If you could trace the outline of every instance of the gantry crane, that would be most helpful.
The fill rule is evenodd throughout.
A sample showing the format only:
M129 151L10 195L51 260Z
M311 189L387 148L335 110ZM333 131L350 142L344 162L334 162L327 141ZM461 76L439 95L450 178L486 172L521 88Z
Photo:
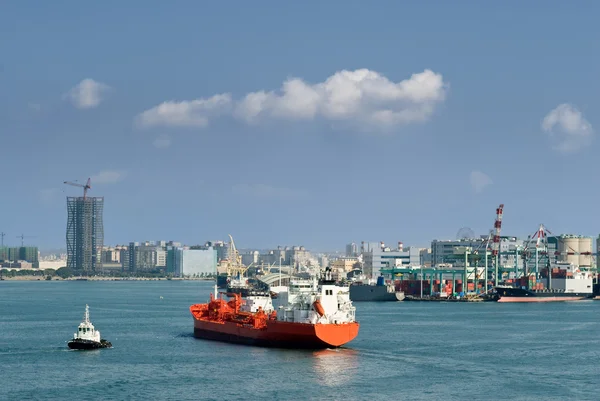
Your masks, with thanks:
M85 200L87 196L87 190L91 188L91 178L88 178L88 179L85 185L74 182L66 181L64 181L64 185L65 184L78 187L82 187L83 189L83 199Z

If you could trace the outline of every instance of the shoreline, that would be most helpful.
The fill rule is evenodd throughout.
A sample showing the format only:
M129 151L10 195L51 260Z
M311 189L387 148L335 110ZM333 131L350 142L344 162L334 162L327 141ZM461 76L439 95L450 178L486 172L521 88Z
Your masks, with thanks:
M47 280L45 276L19 276L11 277L3 276L1 281L215 281L215 279L201 278L172 278L160 277L156 278L134 277L111 277L107 276L99 277L72 277L64 279L56 276L52 276L52 280Z

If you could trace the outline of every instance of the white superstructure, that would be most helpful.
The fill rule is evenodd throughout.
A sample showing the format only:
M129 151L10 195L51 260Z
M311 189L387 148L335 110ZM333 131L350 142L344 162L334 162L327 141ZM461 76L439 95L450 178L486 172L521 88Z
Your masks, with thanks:
M566 293L593 293L593 275L588 271L581 270L580 267L572 263L566 262L557 262L551 264L552 272L552 276L550 280L549 288ZM566 277L556 277L557 272L562 271L560 275Z
M350 299L348 287L337 286L331 277L331 271L327 269L320 283L315 276L312 280L291 280L287 292L280 292L276 300L278 321L318 324L326 324L347 323L355 321L355 309Z
M86 304L84 317L82 322L78 325L78 331L75 333L73 338L77 340L85 340L92 341L100 343L101 339L100 331L96 330L94 326L89 319L89 308L87 304Z
M240 308L241 311L245 312L249 312L256 313L260 308L266 313L270 313L275 310L272 302L270 294L256 294L252 293L245 297L245 301Z

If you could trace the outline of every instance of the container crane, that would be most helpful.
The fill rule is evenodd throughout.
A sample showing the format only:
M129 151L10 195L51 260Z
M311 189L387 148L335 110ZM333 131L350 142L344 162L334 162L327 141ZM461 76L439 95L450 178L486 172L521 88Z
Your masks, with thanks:
M87 190L91 188L91 178L88 178L88 179L85 185L77 183L76 182L64 181L64 184L83 188L83 199L85 200L87 196Z

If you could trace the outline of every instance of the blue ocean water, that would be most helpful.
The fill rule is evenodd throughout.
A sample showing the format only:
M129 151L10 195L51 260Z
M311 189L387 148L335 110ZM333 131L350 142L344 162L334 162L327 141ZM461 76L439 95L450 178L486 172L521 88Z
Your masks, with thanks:
M193 324L188 305L207 301L213 283L188 281L52 282L26 282L4 281L0 283L0 400L297 400L453 400L476 399L503 400L600 400L598 384L600 349L599 301L545 304L369 303L357 303L357 317L361 324L359 336L344 349L315 351L266 349L193 339ZM90 307L91 320L115 348L93 351L70 351L66 344L81 320L86 302Z

